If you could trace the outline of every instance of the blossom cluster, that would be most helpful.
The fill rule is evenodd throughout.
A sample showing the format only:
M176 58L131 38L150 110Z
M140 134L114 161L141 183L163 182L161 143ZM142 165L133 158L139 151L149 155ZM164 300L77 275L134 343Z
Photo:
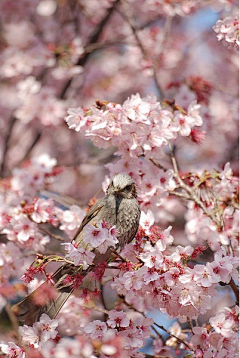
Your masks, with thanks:
M149 96L145 98L141 98L139 94L136 94L127 99L122 105L111 103L100 103L96 106L92 106L87 110L80 108L72 108L68 109L68 115L65 119L70 129L77 131L84 131L86 136L90 138L96 146L106 148L104 147L114 146L118 147L118 154L129 152L130 157L135 158L141 155L146 155L158 148L162 148L167 144L169 140L176 139L177 135L185 136L189 136L192 129L196 126L201 126L203 122L199 111L201 106L195 102L191 103L188 108L187 113L180 109L169 107L166 102L165 108L158 102L155 96Z
M69 357L97 357L99 353L104 357L109 356L118 358L123 357L136 357L140 358L145 357L136 351L143 346L146 338L150 337L150 326L154 321L150 318L146 318L139 316L132 319L123 311L112 310L108 312L108 320L105 322L99 320L95 320L86 324L84 328L79 327L78 338L71 345L69 349L70 338L61 338L56 329L59 321L50 319L46 314L42 314L39 321L30 326L25 325L19 328L19 332L22 337L22 343L23 347L18 346L12 342L5 344L0 344L0 349L7 357L11 357L15 356L23 358L27 357L32 352L37 351L41 352L42 356L47 358L51 355L57 358L63 357L66 352Z
M217 33L217 37L218 41L224 40L224 42L229 46L227 47L232 47L236 49L237 51L239 48L239 20L238 15L234 17L227 17L222 20L218 20L216 24L214 25L213 30Z
M229 356L234 357L238 357L238 352L236 348L238 344L236 333L239 322L239 316L238 307L234 307L233 309L226 308L215 316L210 318L210 324L213 329L208 329L205 327L193 327L193 334L190 341L193 345L199 347L196 352L200 357L202 356L207 358L216 357L220 356L225 357Z
M193 259L207 248L195 249L189 245L185 247L178 245L173 253L170 254L169 247L173 242L173 238L170 233L171 227L161 232L153 226L147 232L142 228L140 236L149 238L147 242L137 240L136 244L126 246L122 253L126 259L132 260L134 257L138 257L142 264L135 260L131 270L127 272L121 272L118 277L114 278L112 286L120 294L125 296L126 302L141 311L145 311L150 307L154 307L166 313L172 318L177 317L184 322L188 318L197 319L200 314L204 314L212 308L212 299L217 294L216 285L220 282L229 283L232 276L237 277L238 258L228 254L225 249L221 248L214 255L213 261L209 262L205 265L197 264L193 267L188 265L188 261Z
M0 192L1 207L0 214L0 225L1 233L6 235L7 243L0 243L0 250L1 279L4 281L13 275L19 274L19 267L23 267L23 252L28 252L43 251L50 240L49 235L38 229L40 223L49 223L54 226L58 224L57 211L52 200L38 196L40 191L47 188L53 182L55 177L60 174L61 170L55 168L56 160L45 154L38 157L33 158L23 166L14 170L12 177L2 180Z

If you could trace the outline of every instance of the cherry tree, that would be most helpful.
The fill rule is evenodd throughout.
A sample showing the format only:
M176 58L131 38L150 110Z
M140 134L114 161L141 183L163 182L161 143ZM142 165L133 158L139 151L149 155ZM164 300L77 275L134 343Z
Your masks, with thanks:
M239 189L237 157L238 131L237 113L238 87L237 83L239 34L238 6L234 0L209 1L189 0L176 1L130 0L73 1L41 0L2 0L0 4L1 34L1 83L0 144L1 148L0 211L0 302L1 316L0 353L2 357L40 358L57 357L114 357L172 357L221 358L238 356L238 193ZM101 182L104 195L112 175L122 172L131 175L136 182L141 210L140 226L134 240L119 253L114 249L117 243L115 228L102 221L96 227L86 226L83 247L71 241L87 211L100 196ZM77 273L67 278L75 290L54 320L44 313L32 326L20 324L10 308L46 280L49 284L43 285L41 295L33 297L36 305L41 307L50 299L54 299L56 292L51 283L51 274L64 262L74 265ZM101 253L112 247L114 260L93 267L96 246Z

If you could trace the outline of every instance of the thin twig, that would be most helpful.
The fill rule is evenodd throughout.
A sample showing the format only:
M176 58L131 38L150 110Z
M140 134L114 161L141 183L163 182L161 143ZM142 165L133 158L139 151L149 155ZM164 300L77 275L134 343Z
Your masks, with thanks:
M171 195L177 196L183 198L187 200L191 200L190 199L188 195L181 192L175 191L169 191L168 193Z
M64 241L64 240L61 236L57 235L54 234L50 232L46 229L43 228L39 226L39 229L43 232L51 237L55 238L55 239L60 241Z
M164 343L165 343L165 339L163 337L159 332L154 326L151 326L151 328Z
M201 200L200 200L192 189L186 184L184 182L180 177L177 162L175 156L172 149L171 143L169 143L169 147L170 155L173 167L174 172L174 176L178 183L180 187L186 191L188 193L189 199L190 200L194 201L203 211L218 227L219 228L221 228L221 223L215 216L212 212L208 211L208 210Z
M236 299L236 305L239 305L239 289L232 278L231 279L229 283L229 284L233 291L235 295Z
M176 339L178 340L176 341L178 341L186 346L189 350L193 350L185 341L171 333L166 329L162 326L156 323L153 324L167 333L172 337Z
M166 172L167 170L167 168L166 168L161 164L156 161L154 157L153 159L152 155L149 159L154 165L160 169L161 169Z
M5 138L3 145L2 156L2 160L0 170L0 176L3 177L4 177L6 166L7 153L9 148L9 145L10 141L14 126L17 121L17 119L16 117L12 115L10 119L10 121Z

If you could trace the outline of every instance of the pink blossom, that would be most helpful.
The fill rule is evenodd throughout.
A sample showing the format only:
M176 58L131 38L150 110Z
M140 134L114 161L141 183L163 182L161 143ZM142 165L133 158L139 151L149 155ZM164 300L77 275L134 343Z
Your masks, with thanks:
M65 211L59 213L60 221L61 219L61 224L60 229L68 232L72 232L77 229L80 225L85 215L85 211L76 205L71 205L73 206L70 206L69 210L63 210Z
M204 287L210 287L214 282L218 282L219 281L215 281L213 276L211 270L209 270L209 267L208 262L206 266L202 265L195 265L194 268L194 281L196 281L196 283L201 285Z
M32 215L31 215L33 220L38 223L48 221L50 216L48 211L51 206L51 203L48 201L44 199L38 198L34 205L34 211Z
M14 228L14 234L12 233L16 238L20 242L22 243L27 241L28 240L32 237L34 237L36 231L36 227L34 223L28 219L25 215L17 215L19 216L15 216L11 221L11 223ZM10 230L9 233L10 235Z
M138 122L145 122L148 124L150 123L148 119L148 115L150 110L150 104L146 102L145 102L141 99L139 94L136 94L124 102L123 109L124 112L127 117L132 120Z
M130 327L121 332L120 331L119 336L125 339L125 349L131 349L138 348L142 347L143 343L143 338L139 331L138 331L136 327L130 328Z
M89 224L85 226L83 230L84 232L84 240L86 244L90 244L93 248L100 246L106 239L106 234L105 230L98 226L93 224Z
M124 281L123 281L125 289L128 290L139 290L142 286L143 284L142 279L142 275L141 271L136 271L137 272L132 271L134 272L128 272L124 273L123 278ZM140 272L140 276L139 273L139 272Z
M197 327L193 327L193 331L194 335L192 336L191 341L195 346L206 347L209 342L209 335L206 328L195 326Z
M175 252L171 254L171 257L173 261L178 262L181 260L187 260L192 254L194 250L194 248L189 245L185 246L187 247L183 247L179 245L178 245L175 250Z
M54 319L50 319L48 315L44 313L44 314L41 315L39 322L35 323L34 322L33 328L36 329L36 327L40 335L41 343L45 343L47 341L51 338L54 339L56 336L58 332L57 332L56 328L58 325L58 321Z
M116 233L115 227L107 227L103 221L102 223L94 224L89 224L85 226L83 230L84 234L84 243L89 244L90 244L90 249L91 247L95 248L97 247L99 252L101 253L105 253L110 246L115 247L118 241L119 240L115 237Z
M54 357L59 358L64 358L68 357L70 358L89 357L92 355L93 351L93 347L89 343L75 339L73 340L72 338L64 337L59 342L54 350ZM51 354L50 352L47 354Z
M238 16L234 17L227 17L222 20L218 20L216 24L213 26L213 30L217 33L217 37L218 41L223 40L223 39L228 43L230 48L231 43L236 49L239 47L239 21L237 17Z
M39 341L40 339L37 327L33 327L25 325L21 326L23 327L19 327L19 333L21 334L23 343L36 347L40 346L39 345Z
M130 321L127 316L125 312L121 311L111 310L109 313L109 318L107 321L108 326L112 327L110 328L121 327L128 327L130 322Z
M148 210L146 214L142 211L141 210L140 225L144 230L145 228L146 233L149 234L149 231L148 231L150 227L154 224L154 216L151 210Z
M69 260L73 261L75 266L80 266L81 264L84 270L86 269L92 264L95 257L95 255L93 252L89 251L82 247L76 247L74 242L72 243L65 243L63 244L65 248L65 249L68 253L67 258L68 256Z
M156 243L156 248L160 251L164 251L168 245L172 244L172 243L174 240L173 236L169 234L172 228L172 226L169 226L168 228L163 231L162 232L157 242Z
M230 319L226 318L225 314L223 313L219 313L215 316L210 318L209 322L215 330L216 332L221 334L225 337L231 337L232 333L233 335L233 331L232 329L234 326L234 321Z
M84 112L82 108L78 107L79 108L69 108L67 111L68 115L69 116L65 117L65 121L66 121L70 129L73 129L78 132L79 130L80 132L81 128L85 126L87 122L87 117L84 117Z
M139 256L143 262L144 262L147 267L151 268L156 267L154 268L160 269L162 265L163 260L163 256L162 253L157 250L148 243L147 243L144 248L144 252L142 252Z
M92 322L87 324L84 328L84 332L88 334L92 339L102 339L104 335L107 331L107 327L106 323L99 320L96 320Z

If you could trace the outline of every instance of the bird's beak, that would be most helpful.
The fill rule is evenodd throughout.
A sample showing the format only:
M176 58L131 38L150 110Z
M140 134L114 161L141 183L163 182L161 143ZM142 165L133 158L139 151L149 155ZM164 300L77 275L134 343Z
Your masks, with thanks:
M114 190L114 194L117 196L119 196L119 194L122 195L120 194L121 192L119 188L115 188Z

